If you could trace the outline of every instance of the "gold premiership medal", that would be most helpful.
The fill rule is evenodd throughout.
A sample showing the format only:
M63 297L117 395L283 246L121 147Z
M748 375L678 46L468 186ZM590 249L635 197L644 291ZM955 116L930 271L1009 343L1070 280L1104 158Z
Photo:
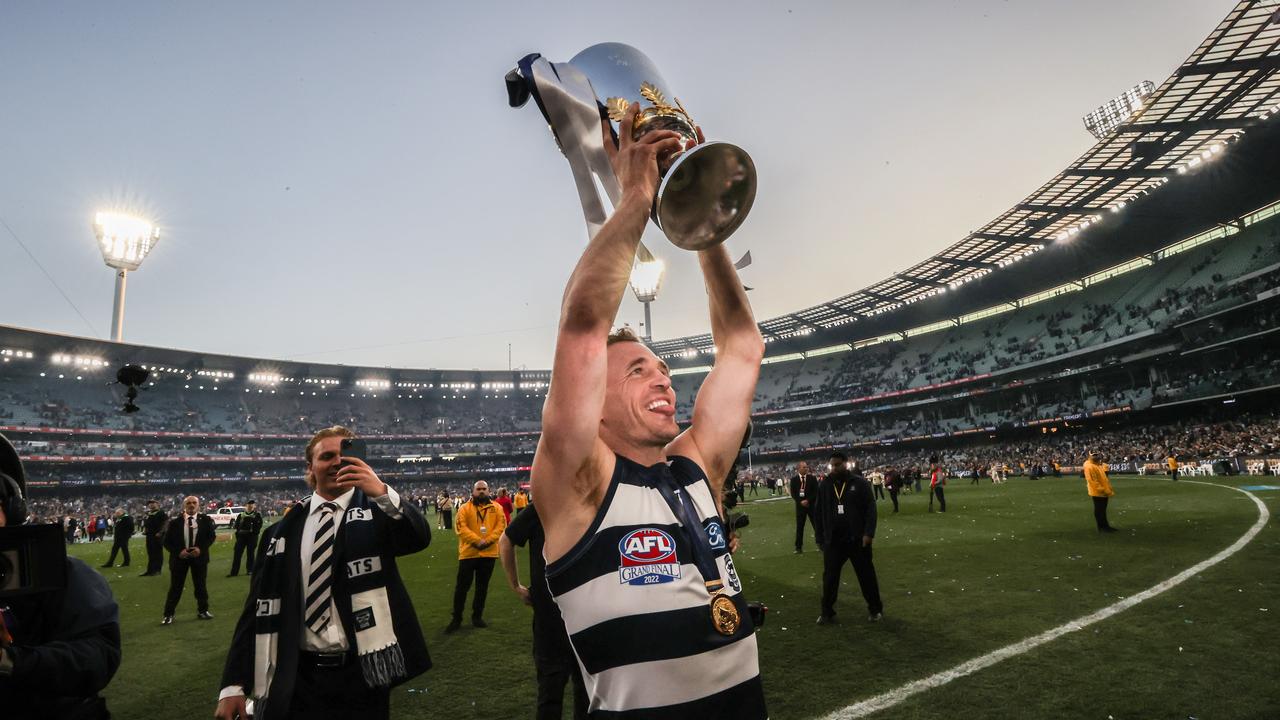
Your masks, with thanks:
M717 592L712 595L710 605L712 624L716 631L727 636L733 635L739 629L741 620L738 610L731 599L722 593Z

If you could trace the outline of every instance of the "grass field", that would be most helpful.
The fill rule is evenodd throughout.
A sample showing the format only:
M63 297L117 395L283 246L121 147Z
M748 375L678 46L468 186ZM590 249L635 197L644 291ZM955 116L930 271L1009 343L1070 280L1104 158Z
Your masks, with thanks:
M822 561L808 537L803 555L794 555L791 501L746 504L752 519L736 562L748 594L771 608L759 635L762 672L773 719L821 716L1108 606L1216 554L1246 532L1259 516L1251 499L1230 489L1154 478L1116 477L1110 518L1123 532L1101 537L1093 529L1091 510L1081 479L1012 480L1003 486L955 481L948 487L949 513L925 513L926 495L903 496L900 514L881 501L875 560L885 605L885 621L870 624L851 569L845 571L837 626L817 626ZM875 715L879 718L1171 718L1280 718L1280 684L1275 681L1280 650L1280 538L1273 522L1238 554L1143 604L1015 658L923 693ZM430 549L400 561L436 666L393 692L394 718L531 718L534 689L529 611L508 591L498 568L491 586L487 629L445 635L456 565L456 542L450 532L435 530ZM201 718L213 715L225 651L249 581L245 577L226 579L231 547L223 538L213 549L210 576L213 622L198 622L189 586L172 627L159 624L168 577L139 578L142 543L135 540L132 568L105 570L121 607L125 660L106 694L115 717ZM73 547L71 552L96 566L105 559L109 543ZM1280 491L1260 491L1259 496L1275 513ZM1259 484L1259 479L1212 479L1215 483Z

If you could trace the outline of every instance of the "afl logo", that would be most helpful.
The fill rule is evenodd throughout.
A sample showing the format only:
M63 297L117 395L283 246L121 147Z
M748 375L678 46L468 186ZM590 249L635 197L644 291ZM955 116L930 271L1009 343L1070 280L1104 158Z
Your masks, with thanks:
M675 554L675 544L673 538L664 531L653 528L645 528L629 532L620 542L620 552L624 560L629 560L635 563L657 563L667 559Z
M619 541L620 565L620 583L638 586L665 583L680 577L680 565L676 555L676 543L670 534L655 528L641 528L628 533Z

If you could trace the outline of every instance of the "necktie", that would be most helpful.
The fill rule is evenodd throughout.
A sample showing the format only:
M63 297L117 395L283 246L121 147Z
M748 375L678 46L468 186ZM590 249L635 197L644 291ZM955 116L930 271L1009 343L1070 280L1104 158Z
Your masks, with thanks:
M187 547L195 547L195 539L194 516L188 515L188 538Z
M309 577L306 584L305 623L314 633L321 634L328 624L330 619L332 573L331 562L336 532L334 513L337 507L335 503L327 502L319 506L320 518L315 535L311 557Z

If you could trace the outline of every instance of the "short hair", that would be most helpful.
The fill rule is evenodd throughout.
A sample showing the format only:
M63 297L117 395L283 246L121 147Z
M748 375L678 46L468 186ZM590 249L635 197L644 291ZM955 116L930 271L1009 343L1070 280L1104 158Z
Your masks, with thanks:
M620 342L634 342L644 344L640 338L630 326L622 326L609 334L607 340L607 346L611 346Z
M830 456L830 460L837 460L841 462L847 462L848 458L846 454L840 451L833 451Z
M355 433L344 426L336 425L321 430L314 434L306 446L305 451L305 458L308 465L312 462L312 453L316 445L324 439L332 437L355 438Z

